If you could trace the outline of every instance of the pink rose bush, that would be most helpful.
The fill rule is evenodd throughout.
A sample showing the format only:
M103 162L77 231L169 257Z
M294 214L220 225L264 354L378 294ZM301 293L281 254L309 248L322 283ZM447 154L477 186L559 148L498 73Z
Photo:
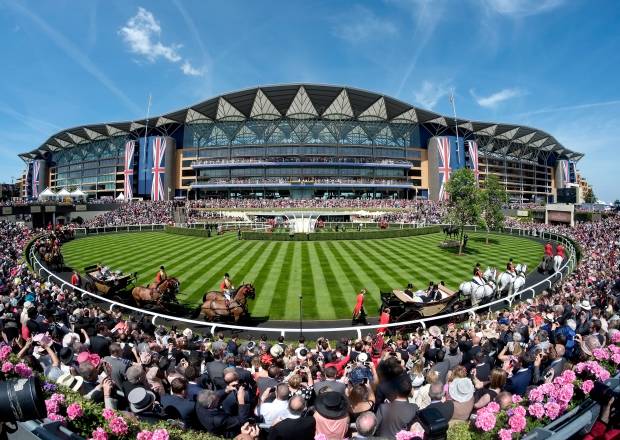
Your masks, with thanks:
M5 361L7 360L12 352L12 350L10 346L6 345L2 345L0 348L0 361L4 362Z
M610 377L610 371L597 361L588 361L577 364L573 370L566 370L550 382L531 388L525 396L513 395L511 405L507 408L502 410L496 402L492 402L477 411L473 425L484 439L516 440L532 429L538 426L543 426L558 418L564 414L593 389L595 380L604 381ZM593 353L594 357L611 360L614 355L620 356L620 348L613 346L604 349L606 353Z
M67 416L69 420L74 420L84 415L84 411L79 403L71 403L67 408Z

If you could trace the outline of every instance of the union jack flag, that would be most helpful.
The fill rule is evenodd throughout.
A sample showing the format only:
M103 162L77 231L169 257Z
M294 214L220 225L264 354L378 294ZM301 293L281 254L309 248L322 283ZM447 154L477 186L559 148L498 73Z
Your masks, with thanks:
M40 167L41 165L39 161L35 161L33 162L32 171L32 197L37 199L38 195L39 186L40 172Z
M124 194L126 200L131 200L133 197L133 173L134 175L133 166L133 159L135 147L135 141L128 141L125 145L124 170L123 172L124 176Z
M153 174L151 192L151 199L155 201L160 201L165 199L164 187L163 182L165 172L164 163L166 147L166 139L162 137L156 137L153 141L153 165L152 172Z
M561 168L564 180L564 185L571 182L570 181L570 177L569 162L565 160L560 162L561 166Z
M466 142L468 149L470 161L470 167L473 171L477 181L478 181L479 177L479 165L478 146L475 141L470 140Z
M448 200L448 194L445 189L445 186L449 179L451 174L450 160L451 148L450 141L448 137L439 137L438 140L439 165L438 169L439 173L440 185L439 200Z

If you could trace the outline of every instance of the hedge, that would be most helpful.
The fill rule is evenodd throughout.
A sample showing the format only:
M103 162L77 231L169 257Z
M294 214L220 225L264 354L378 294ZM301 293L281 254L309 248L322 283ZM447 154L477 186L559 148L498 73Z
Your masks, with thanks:
M310 234L298 233L294 234L247 231L242 231L242 239L247 240L293 241L319 241L342 240L352 240L375 239L405 237L423 235L441 232L440 226L431 226L433 227L415 228L393 229L366 231L334 232L308 233Z
M205 237L209 237L209 231L206 229L201 229L187 228L179 227L165 226L164 232L173 234L191 236ZM218 235L214 227L211 231L211 236Z

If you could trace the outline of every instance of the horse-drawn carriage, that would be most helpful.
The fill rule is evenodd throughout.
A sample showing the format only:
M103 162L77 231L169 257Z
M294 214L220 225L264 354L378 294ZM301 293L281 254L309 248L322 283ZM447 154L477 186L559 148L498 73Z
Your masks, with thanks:
M85 289L94 293L99 293L105 296L112 298L116 297L118 300L121 293L130 289L135 282L137 277L137 273L131 274L124 274L119 271L111 272L107 275L107 271L102 272L102 268L98 265L91 265L84 268L86 281L85 282Z
M451 290L442 285L438 285L438 291L441 295L440 299L432 301L427 299L425 294L420 295L421 292L413 292L409 290L402 290L396 289L390 292L380 292L382 308L389 307L391 317L394 322L403 322L460 310L466 308L466 302L460 299L459 292Z

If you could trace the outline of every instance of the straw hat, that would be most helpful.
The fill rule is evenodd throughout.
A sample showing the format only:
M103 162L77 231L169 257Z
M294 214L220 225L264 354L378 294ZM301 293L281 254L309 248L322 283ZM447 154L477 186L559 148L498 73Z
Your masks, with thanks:
M84 380L81 376L74 376L68 373L62 375L57 379L56 383L61 386L68 388L77 393L81 388L83 384Z
M456 378L450 383L449 388L449 393L451 398L456 401L461 403L466 402L472 399L474 394L474 386L472 382L469 378Z

